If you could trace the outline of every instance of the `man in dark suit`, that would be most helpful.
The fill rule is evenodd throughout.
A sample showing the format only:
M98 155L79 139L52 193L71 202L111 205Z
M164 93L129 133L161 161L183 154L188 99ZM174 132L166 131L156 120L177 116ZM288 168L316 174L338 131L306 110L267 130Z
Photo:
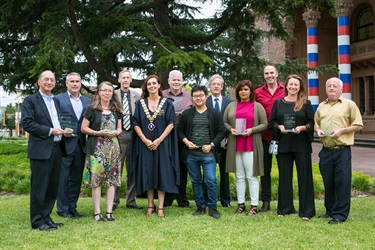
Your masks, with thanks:
M67 92L56 96L56 98L60 101L61 117L65 117L59 120L63 129L67 127L73 129L74 136L65 139L64 142L66 147L67 155L66 157L62 157L62 163L60 176L59 189L57 199L57 214L65 218L79 218L83 216L77 212L77 204L80 192L85 157L84 148L86 140L86 136L82 133L80 128L84 113L87 107L91 102L90 98L80 95L81 83L81 77L79 73L72 72L67 75L66 82Z
M130 165L129 161L129 157L132 128L131 118L134 114L135 108L135 102L140 99L140 94L134 90L130 90L130 85L132 81L132 76L129 70L124 70L119 73L118 81L120 84L120 89L115 90L114 94L115 93L121 101L123 105L124 112L122 133L118 137L120 143L121 151L121 171L123 171L124 163L126 163L127 174L128 172L128 168ZM134 172L131 178L127 178L128 182L126 188L126 207L134 209L142 209L142 207L137 206L136 203L135 178ZM120 201L119 187L116 187L114 200L113 211L119 205Z
M227 97L222 96L221 92L224 86L224 80L220 75L216 74L209 79L209 88L211 92L211 96L207 98L206 105L219 111L223 117L223 115L225 110L229 103L231 103L233 100ZM218 148L218 150L220 157L219 165L220 171L220 201L223 207L231 208L230 202L231 200L230 195L230 191L229 174L225 172L226 152L226 145L227 135Z
M55 230L64 224L61 223L54 223L50 216L56 200L58 190L61 166L62 155L66 155L65 144L60 142L64 136L71 136L72 132L68 131L66 132L60 127L59 116L61 113L59 102L51 93L56 84L54 72L47 70L42 72L38 79L39 91L31 96L25 98L23 102L21 123L24 130L29 133L28 148L28 157L30 160L31 178L30 201L30 213L31 225L33 229L37 228L42 231L48 231Z

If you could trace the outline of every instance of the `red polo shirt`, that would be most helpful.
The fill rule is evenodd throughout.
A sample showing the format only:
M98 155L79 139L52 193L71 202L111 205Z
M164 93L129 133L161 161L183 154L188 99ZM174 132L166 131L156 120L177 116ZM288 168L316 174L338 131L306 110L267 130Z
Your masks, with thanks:
M268 89L266 83L255 90L255 101L259 102L264 108L266 112L267 118L268 120L270 117L271 113L273 104L277 99L282 98L285 96L285 86L279 82L277 82L277 88L274 93L273 96ZM262 132L262 139L266 140L267 141L271 141L273 138L273 134L271 130L267 128L266 130Z

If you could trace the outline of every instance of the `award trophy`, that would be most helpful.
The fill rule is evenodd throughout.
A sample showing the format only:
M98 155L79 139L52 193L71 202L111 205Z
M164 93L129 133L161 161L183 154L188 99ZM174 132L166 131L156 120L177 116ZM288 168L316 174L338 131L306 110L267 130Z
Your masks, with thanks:
M239 135L243 135L245 134L246 126L246 119L244 118L238 118L237 117L236 122L235 128L237 132L235 133Z
M77 130L78 122L70 115L72 114L66 113L61 113L59 119L62 130L63 128L66 132L70 133L71 132L74 134L71 136L76 136L77 134Z
M284 127L285 131L289 132L293 132L296 125L296 121L295 114L284 114Z

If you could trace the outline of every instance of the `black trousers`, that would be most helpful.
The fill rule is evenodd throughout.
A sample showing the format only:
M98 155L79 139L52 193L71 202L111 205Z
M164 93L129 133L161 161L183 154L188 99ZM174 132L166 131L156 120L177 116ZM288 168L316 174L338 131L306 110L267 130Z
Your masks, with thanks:
M62 158L62 162L57 200L57 213L59 214L76 210L81 188L82 182L84 163L85 159L85 155L82 148L80 143L78 142L75 149L73 153Z
M30 159L31 177L30 202L30 216L31 224L32 228L37 228L43 224L48 221L52 221L50 215L54 206L57 196L59 184L61 165L61 150L59 144L53 146L52 153L50 159L42 160Z
M221 147L219 151L220 157L219 167L220 171L220 201L223 206L230 205L231 198L230 195L230 189L229 174L225 171L226 165L226 156L227 150Z
M299 204L299 211L298 213L300 217L305 217L312 218L315 214L314 191L312 171L312 166L311 153L297 153L299 152L283 153L279 152L277 156L278 161L279 173L278 202L277 213L280 215L287 215L295 212L295 208L293 202L293 166L295 161L297 171Z
M264 170L264 176L261 176L261 199L263 202L266 201L270 202L271 198L271 177L272 163L272 159L273 155L268 153L268 149L270 144L270 141L263 140L264 158L263 156Z
M345 221L349 214L350 209L351 187L352 168L351 163L351 148L348 146L338 150L333 150L323 147L319 154L319 167L323 180L325 191L325 195L324 202L327 214L341 221Z

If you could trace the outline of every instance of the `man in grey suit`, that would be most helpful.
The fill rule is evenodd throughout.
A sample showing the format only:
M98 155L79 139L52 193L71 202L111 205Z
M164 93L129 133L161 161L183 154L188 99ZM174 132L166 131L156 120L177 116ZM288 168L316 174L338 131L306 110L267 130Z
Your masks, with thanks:
M126 163L126 171L128 174L128 168L130 165L129 160L130 144L131 140L132 126L131 119L134 114L135 108L135 102L140 99L140 94L135 91L130 89L130 85L132 81L132 76L130 70L124 70L119 73L118 81L120 84L120 89L115 90L114 94L115 93L121 101L123 105L124 112L123 119L123 124L122 133L118 137L120 143L121 151L121 165L122 163L121 171L123 171L124 163ZM131 177L128 176L127 179L128 180L126 188L126 207L134 209L142 209L142 207L137 206L136 203L135 178L134 172ZM120 201L119 187L116 187L114 200L113 211L119 205Z
M25 98L22 105L22 114L21 123L24 130L29 133L28 146L28 157L30 160L31 178L30 197L30 214L31 228L43 231L48 231L55 230L64 224L53 222L50 216L56 200L59 184L62 156L66 155L65 144L60 141L66 136L71 136L73 133L62 130L59 120L59 115L61 114L59 101L53 96L52 91L56 84L55 76L52 71L46 70L41 73L38 79L39 91Z
M77 212L77 204L80 193L85 156L84 151L86 136L82 133L80 129L84 113L87 107L91 102L90 98L80 95L81 83L81 77L79 73L71 72L66 77L66 82L67 92L56 96L56 98L60 101L61 115L60 120L62 128L68 127L72 129L74 136L65 139L64 141L67 152L67 156L62 158L62 163L60 176L59 189L57 199L57 214L62 217L67 218L79 218L83 216Z
M231 103L233 100L227 97L222 96L221 92L224 86L224 81L221 75L215 74L209 80L209 88L211 92L211 96L207 98L206 105L219 111L223 117L223 115L225 110L229 103ZM226 152L226 147L225 147L227 136L222 142L218 150L220 157L219 165L220 171L220 200L223 207L231 208L230 202L231 200L230 195L229 174L225 172Z

